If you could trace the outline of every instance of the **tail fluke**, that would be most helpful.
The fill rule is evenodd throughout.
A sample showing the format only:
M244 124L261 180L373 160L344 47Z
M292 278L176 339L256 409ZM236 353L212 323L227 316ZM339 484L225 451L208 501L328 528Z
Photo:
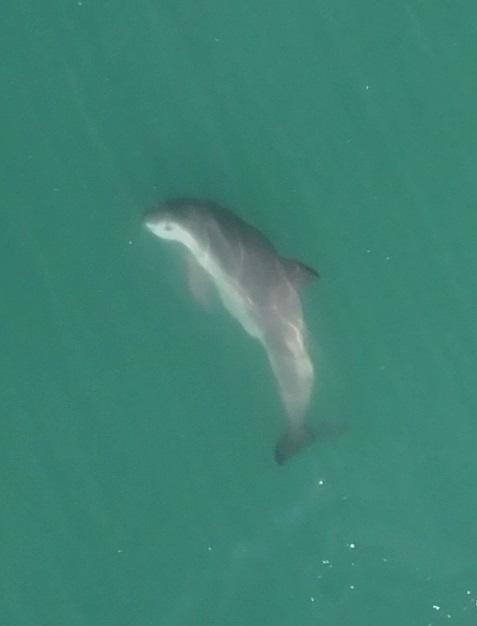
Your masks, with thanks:
M279 465L283 465L289 458L297 453L302 449L312 444L315 439L315 435L309 427L305 425L303 428L290 430L283 436L279 440L275 448L275 460Z

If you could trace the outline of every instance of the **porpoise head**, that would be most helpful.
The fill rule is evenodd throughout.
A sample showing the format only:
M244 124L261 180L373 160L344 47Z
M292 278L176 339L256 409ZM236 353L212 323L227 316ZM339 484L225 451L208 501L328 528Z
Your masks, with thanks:
M161 239L180 242L186 245L191 235L190 230L190 213L185 206L172 207L167 203L146 213L143 220L145 227L155 235Z
M157 210L147 214L144 219L144 224L148 230L149 230L155 235L163 239L176 240L180 238L181 234L184 229L177 217L166 211Z
M208 214L211 207L211 203L189 199L176 199L163 203L158 207L146 213L143 220L145 226L155 235L162 239L180 242L187 246L189 245L191 237L200 229L199 223L205 219Z

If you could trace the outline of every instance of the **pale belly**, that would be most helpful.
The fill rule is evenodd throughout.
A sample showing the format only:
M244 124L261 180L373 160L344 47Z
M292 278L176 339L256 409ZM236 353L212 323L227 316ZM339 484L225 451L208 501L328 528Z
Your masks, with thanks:
M249 335L262 341L263 336L255 320L253 313L254 306L237 286L234 280L224 273L218 265L214 263L210 256L206 258L198 259L200 263L210 276L216 286L221 299L226 309L242 326Z
M220 296L225 307L233 317L237 319L249 335L262 341L262 334L256 323L252 313L252 305L239 293L228 285L220 285L217 281L217 285Z

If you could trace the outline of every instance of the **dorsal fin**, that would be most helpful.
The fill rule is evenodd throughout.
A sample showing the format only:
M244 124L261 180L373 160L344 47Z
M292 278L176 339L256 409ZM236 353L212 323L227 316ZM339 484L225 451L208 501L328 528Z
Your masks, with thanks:
M282 259L282 263L286 270L289 279L294 285L299 286L305 285L314 280L316 280L320 278L319 272L299 261L292 259Z

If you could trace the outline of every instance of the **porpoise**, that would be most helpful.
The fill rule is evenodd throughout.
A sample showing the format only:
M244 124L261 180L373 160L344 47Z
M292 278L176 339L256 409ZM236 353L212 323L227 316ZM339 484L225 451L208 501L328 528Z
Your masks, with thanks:
M307 332L298 290L304 284L319 277L317 271L298 261L281 257L272 244L262 233L229 210L211 201L181 198L168 201L145 214L144 225L159 238L180 243L187 249L189 280L193 292L199 300L203 300L205 281L214 283L224 306L249 334L263 345L279 387L280 395L287 414L288 429L275 446L275 460L282 465L288 458L313 441L314 436L306 421L306 411L309 404L314 380L314 367L307 348Z

